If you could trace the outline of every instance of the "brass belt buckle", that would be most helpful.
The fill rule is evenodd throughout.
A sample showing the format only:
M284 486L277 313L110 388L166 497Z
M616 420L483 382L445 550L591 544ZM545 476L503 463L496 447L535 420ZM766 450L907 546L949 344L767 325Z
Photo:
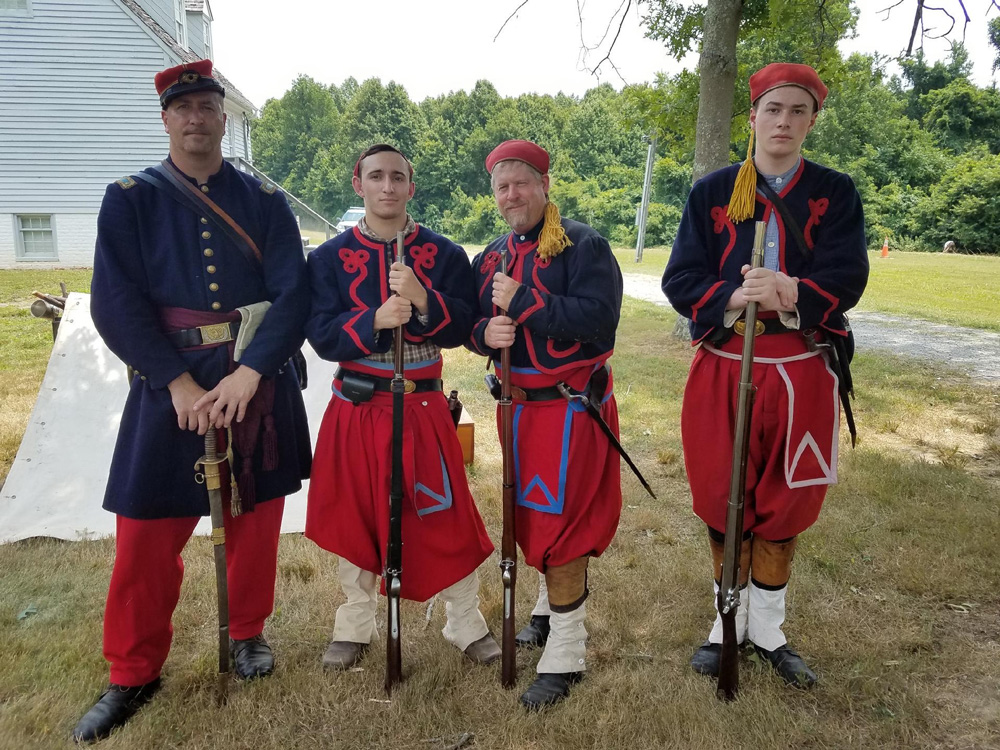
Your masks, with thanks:
M199 326L198 329L201 333L202 339L202 344L213 344L229 342L233 340L229 322L216 324Z
M743 319L738 319L734 325L734 331L737 335L744 336L746 331L746 321ZM754 331L755 336L763 335L765 331L765 324L759 319L755 321Z
M409 379L405 379L404 384L404 393L408 393L407 394L415 392L417 386L416 385L415 381Z

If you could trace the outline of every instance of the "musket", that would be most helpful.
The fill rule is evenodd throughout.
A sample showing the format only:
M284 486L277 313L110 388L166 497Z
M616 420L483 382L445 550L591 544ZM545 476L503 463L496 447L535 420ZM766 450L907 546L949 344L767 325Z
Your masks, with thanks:
M400 607L402 538L401 531L401 521L403 502L403 419L405 384L404 369L404 327L401 323L394 331L394 376L391 382L392 404L392 431L389 528L384 575L388 610L385 691L390 694L393 688L401 679ZM404 232L398 232L396 238L396 262L404 263Z
M205 455L195 463L195 480L200 483L204 483L208 492L212 527L211 537L213 545L217 588L219 632L219 669L217 699L219 705L224 704L227 698L230 668L228 587L226 569L225 539L220 472L220 464L227 462L226 454L219 455L217 448L217 433L215 428L210 426L204 437Z
M501 682L504 688L513 688L516 679L515 600L517 561L515 514L516 506L516 496L513 445L511 378L511 356L510 347L505 347L500 351L501 387L499 403L500 411L502 458L502 495L503 525L500 566L503 586L503 608ZM501 260L500 272L506 275L507 269L506 253ZM507 315L507 311L502 309L501 314Z
M755 336L759 333L757 329L757 302L748 302L746 309L735 430L721 578L717 604L722 624L723 635L717 687L717 698L727 701L735 700L739 687L739 659L736 628L736 616L740 603L740 553L742 545L745 499L751 416L756 390L752 381ZM765 222L756 222L751 267L758 268L763 265L764 245L766 226Z

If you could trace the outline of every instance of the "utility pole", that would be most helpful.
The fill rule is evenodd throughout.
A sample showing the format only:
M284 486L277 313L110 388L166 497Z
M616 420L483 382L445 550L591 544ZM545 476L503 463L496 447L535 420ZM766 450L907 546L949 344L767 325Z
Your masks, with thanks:
M635 262L639 264L642 260L651 189L651 184L657 141L656 136L643 136L643 141L649 143L641 204L637 218L638 230Z

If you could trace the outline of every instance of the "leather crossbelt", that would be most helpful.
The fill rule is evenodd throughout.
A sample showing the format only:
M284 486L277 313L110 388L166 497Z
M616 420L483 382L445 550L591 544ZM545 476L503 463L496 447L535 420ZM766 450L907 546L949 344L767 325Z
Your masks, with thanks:
M167 339L178 349L184 349L207 345L215 345L235 341L241 322L235 321L206 325L170 332L166 334Z

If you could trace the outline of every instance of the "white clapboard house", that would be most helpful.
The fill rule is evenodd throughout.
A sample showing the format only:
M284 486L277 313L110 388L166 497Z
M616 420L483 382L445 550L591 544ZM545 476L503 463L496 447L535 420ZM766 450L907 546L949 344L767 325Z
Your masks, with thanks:
M0 268L24 267L33 265L90 266L93 261L97 214L107 183L160 161L168 151L168 139L163 130L153 79L157 71L182 63L212 56L212 11L208 0L0 0ZM223 144L223 155L241 169L254 172L249 134L254 105L217 69L216 74L226 89L227 130ZM333 231L328 221L293 198L293 208L309 225Z

